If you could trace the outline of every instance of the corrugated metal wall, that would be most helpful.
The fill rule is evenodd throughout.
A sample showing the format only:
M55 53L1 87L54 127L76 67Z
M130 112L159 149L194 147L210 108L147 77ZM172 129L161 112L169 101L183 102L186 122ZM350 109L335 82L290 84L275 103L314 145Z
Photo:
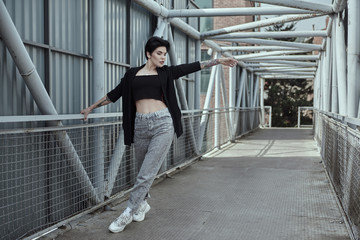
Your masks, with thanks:
M3 0L45 86L56 109L59 114L74 114L91 104L92 84L92 0ZM82 192L74 191L74 184L71 177L63 179L71 172L59 153L51 150L55 143L51 136L37 135L33 138L20 138L12 141L15 148L7 149L0 161L7 164L0 169L0 188L6 190L7 197L1 204L8 207L0 214L1 234L6 239L9 235L16 239L23 234L30 234L81 211L89 207ZM105 0L105 69L104 78L106 93L116 86L127 69L131 66L137 66L145 63L144 45L155 29L157 19L149 12L130 0ZM0 100L3 104L0 110L0 116L33 115L41 114L25 84L4 44L0 40ZM191 62L195 60L195 41L187 37L184 33L174 30L174 36L179 63ZM188 0L177 1L159 0L159 2L170 9L175 1L175 8L184 8L188 6ZM193 82L184 81L184 88L189 99L189 108L193 108ZM107 105L104 112L114 112L121 111L121 103ZM2 124L0 128L20 128L29 125L23 124ZM28 152L35 152L34 161L18 161L18 158L27 159ZM121 191L124 184L117 180L113 193ZM85 168L91 160L79 153ZM69 195L78 195L76 204L69 203ZM9 139L0 139L0 147L8 144ZM197 18L191 18L190 22L197 29ZM28 179L33 178L29 183L17 182L17 179ZM42 142L41 147L33 147L32 142ZM92 169L86 169L92 180ZM8 205L18 209L15 213ZM80 136L70 134L72 139ZM189 78L194 79L193 73ZM11 233L6 229L12 229ZM16 151L17 155L11 154Z

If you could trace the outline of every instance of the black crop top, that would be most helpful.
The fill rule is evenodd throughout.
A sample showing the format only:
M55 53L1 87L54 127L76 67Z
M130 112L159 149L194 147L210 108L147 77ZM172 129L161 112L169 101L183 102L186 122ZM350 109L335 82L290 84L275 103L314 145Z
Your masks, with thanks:
M158 75L140 75L142 76L137 76L133 79L132 88L134 101L137 101L143 99L149 99L162 100L162 91L160 79Z

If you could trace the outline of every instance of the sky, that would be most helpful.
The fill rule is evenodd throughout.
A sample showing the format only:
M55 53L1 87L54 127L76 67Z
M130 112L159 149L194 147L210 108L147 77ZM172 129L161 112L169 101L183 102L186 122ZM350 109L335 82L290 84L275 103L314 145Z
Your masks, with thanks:
M312 31L313 29L312 25L314 25L315 30L321 30L325 28L326 27L325 22L326 16L322 17L320 17L309 19L298 21L298 22L295 27L296 30L299 31ZM316 0L316 3L329 4L331 5L332 4L332 0ZM266 4L261 4L263 8L264 7L277 7L277 6ZM269 18L272 16L263 16ZM309 0L308 0L309 2L311 1Z

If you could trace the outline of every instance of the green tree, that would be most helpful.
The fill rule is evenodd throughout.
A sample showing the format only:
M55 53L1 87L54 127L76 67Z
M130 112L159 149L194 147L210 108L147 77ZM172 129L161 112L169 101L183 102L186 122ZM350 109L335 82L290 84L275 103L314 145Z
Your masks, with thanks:
M277 127L292 127L296 126L297 122L298 106L312 106L312 97L313 89L312 82L309 82L305 79L270 79L266 81L264 87L268 97L264 100L264 104L268 106L272 106L272 126ZM295 30L296 23L286 24L282 23L267 28L266 31L291 31ZM311 124L311 117L306 117L301 120L302 124ZM288 38L286 39L277 39L284 41L295 41L295 38Z

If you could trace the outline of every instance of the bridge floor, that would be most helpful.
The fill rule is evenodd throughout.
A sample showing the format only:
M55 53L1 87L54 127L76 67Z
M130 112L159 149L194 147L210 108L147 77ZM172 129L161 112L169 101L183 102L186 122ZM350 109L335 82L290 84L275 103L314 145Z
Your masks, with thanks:
M125 202L114 207L117 211L112 211L99 213L75 226L56 239L100 239L183 240L257 240L261 239L272 240L289 239L334 240L350 239L342 216L322 164L320 156L313 138L311 129L263 129L255 132L225 147L220 151L199 161L168 179L154 186L151 190L152 198L148 201L152 208L143 222L129 224L122 233L112 234L107 229L112 220L118 216L125 207Z

